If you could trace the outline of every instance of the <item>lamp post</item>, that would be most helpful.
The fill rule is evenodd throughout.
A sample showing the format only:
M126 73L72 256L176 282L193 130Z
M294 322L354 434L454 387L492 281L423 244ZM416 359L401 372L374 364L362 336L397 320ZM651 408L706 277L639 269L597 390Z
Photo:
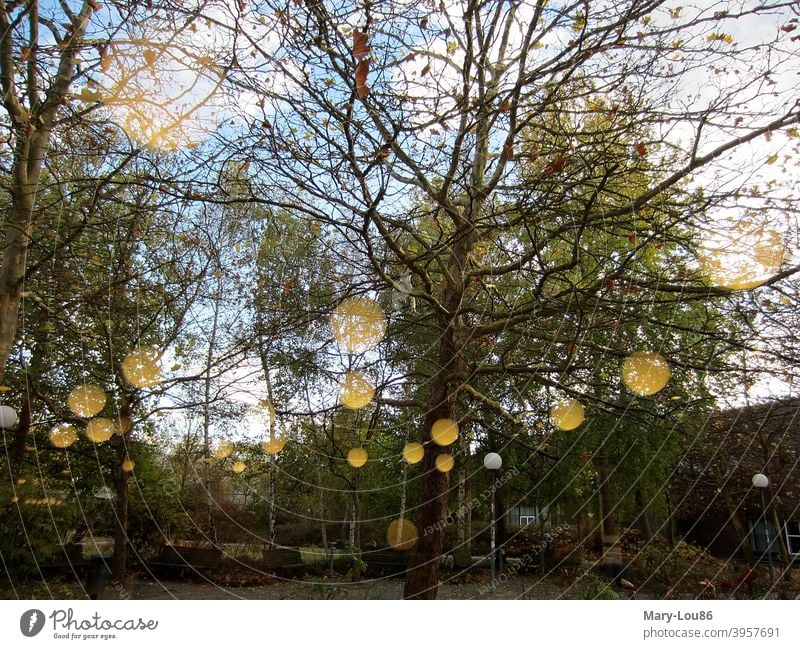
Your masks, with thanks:
M752 479L753 486L759 490L761 495L761 505L762 519L765 531L766 549L768 560L768 566L770 581L772 584L774 582L773 569L773 565L771 549L771 542L766 514L766 510L765 497L764 493L769 484L769 480L767 476L759 473L754 475Z
M491 451L484 458L484 466L492 475L492 484L490 490L491 494L490 517L490 562L491 578L490 583L493 591L495 587L495 573L496 567L495 563L496 541L496 530L495 481L495 476L502 466L502 459L500 455Z

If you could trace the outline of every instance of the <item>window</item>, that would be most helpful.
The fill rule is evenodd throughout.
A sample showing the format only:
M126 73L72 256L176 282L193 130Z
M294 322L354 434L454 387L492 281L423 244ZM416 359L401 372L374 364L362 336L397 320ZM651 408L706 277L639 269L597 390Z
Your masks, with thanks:
M530 524L535 524L537 520L537 516L528 516L530 515L525 516L521 515L519 518L519 526L526 526Z
M800 554L800 521L793 520L785 522L785 527L787 546L789 553L794 554Z

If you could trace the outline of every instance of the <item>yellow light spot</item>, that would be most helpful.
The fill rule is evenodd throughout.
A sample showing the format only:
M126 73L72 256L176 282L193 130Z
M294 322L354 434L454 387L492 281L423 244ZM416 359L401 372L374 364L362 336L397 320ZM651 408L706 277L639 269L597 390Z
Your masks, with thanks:
M234 448L234 444L230 441L226 441L219 442L219 444L213 452L214 457L217 459L222 460L230 456L233 452Z
M417 442L409 442L404 446L403 453L404 459L410 464L415 464L421 461L424 456L424 446Z
M245 471L246 467L246 466L245 462L241 461L237 461L232 464L232 469L235 473L239 474Z
M128 472L128 473L133 471L135 467L135 462L129 458L125 458L121 464L121 468L124 472Z
M281 452L289 440L288 437L282 436L262 442L261 446L263 451L270 455L276 455Z
M69 408L75 415L86 418L91 417L97 414L104 408L106 401L106 393L100 386L91 384L79 386L72 390L68 397L67 404Z
M714 285L731 290L748 290L760 286L780 270L786 258L787 248L784 237L773 227L743 219L723 230L715 231L708 237L700 251L700 259L702 271Z
M343 380L340 384L339 399L343 406L352 409L359 409L368 405L374 397L375 393L375 387L366 375L357 371L350 371L345 376Z
M372 299L361 297L352 297L344 300L337 306L331 320L333 335L338 344L350 353L361 353L371 350L381 342L385 334L387 324L385 315L379 304Z
M352 467L356 468L360 468L366 464L368 457L367 451L362 448L352 448L348 453L347 457L347 461Z
M411 521L404 518L393 520L388 526L386 538L389 546L396 550L409 550L414 546L418 538L418 532L415 524Z
M23 478L19 478L18 480L17 478L17 484L20 485L24 485L27 481L27 480Z
M550 411L550 416L555 426L560 429L567 431L575 429L583 423L585 418L585 413L583 405L578 401L574 399L567 399L555 404Z
M457 422L451 419L444 418L436 421L431 428L431 439L437 444L441 446L447 446L451 444L457 439L459 432L459 428Z
M66 448L75 442L78 436L76 429L72 425L64 423L56 426L50 431L49 436L51 443L58 448Z
M132 386L139 388L148 388L153 387L161 381L161 369L159 363L159 355L156 349L149 348L137 348L129 353L122 362L122 371L125 378Z
M446 473L452 470L454 466L454 459L452 455L448 454L441 454L436 457L435 464L436 468L441 472Z
M655 394L664 388L672 376L667 361L659 354L652 352L636 352L625 360L622 367L622 377L625 384L631 391L641 396L647 396Z
M116 428L114 423L111 419L105 418L95 418L88 422L85 433L86 437L91 441L95 443L102 443L107 441L114 435Z

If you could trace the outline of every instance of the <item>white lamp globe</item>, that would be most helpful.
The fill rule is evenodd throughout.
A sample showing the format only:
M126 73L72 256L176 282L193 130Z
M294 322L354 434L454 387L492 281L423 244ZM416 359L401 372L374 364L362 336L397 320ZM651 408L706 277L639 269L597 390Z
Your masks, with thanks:
M492 471L496 471L500 469L502 465L502 459L500 455L494 452L490 452L485 455L484 460L484 465L486 469Z
M767 476L759 473L754 475L752 479L752 483L755 488L761 489L766 488L769 484L769 480Z
M18 419L16 411L8 405L0 405L0 429L7 429L12 427L16 424Z

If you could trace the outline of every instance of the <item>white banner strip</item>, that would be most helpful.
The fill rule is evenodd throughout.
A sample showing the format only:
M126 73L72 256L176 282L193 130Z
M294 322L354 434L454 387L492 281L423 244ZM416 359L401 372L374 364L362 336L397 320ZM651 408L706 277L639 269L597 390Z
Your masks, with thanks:
M120 649L127 647L217 647L225 649L240 643L262 647L296 647L408 649L415 644L427 648L433 643L470 648L505 646L505 642L525 647L547 643L556 646L584 646L645 647L650 646L779 648L800 646L799 601L550 601L544 600L404 602L368 601L185 601L172 600L110 601L44 601L0 601L0 638L3 647L98 646Z

